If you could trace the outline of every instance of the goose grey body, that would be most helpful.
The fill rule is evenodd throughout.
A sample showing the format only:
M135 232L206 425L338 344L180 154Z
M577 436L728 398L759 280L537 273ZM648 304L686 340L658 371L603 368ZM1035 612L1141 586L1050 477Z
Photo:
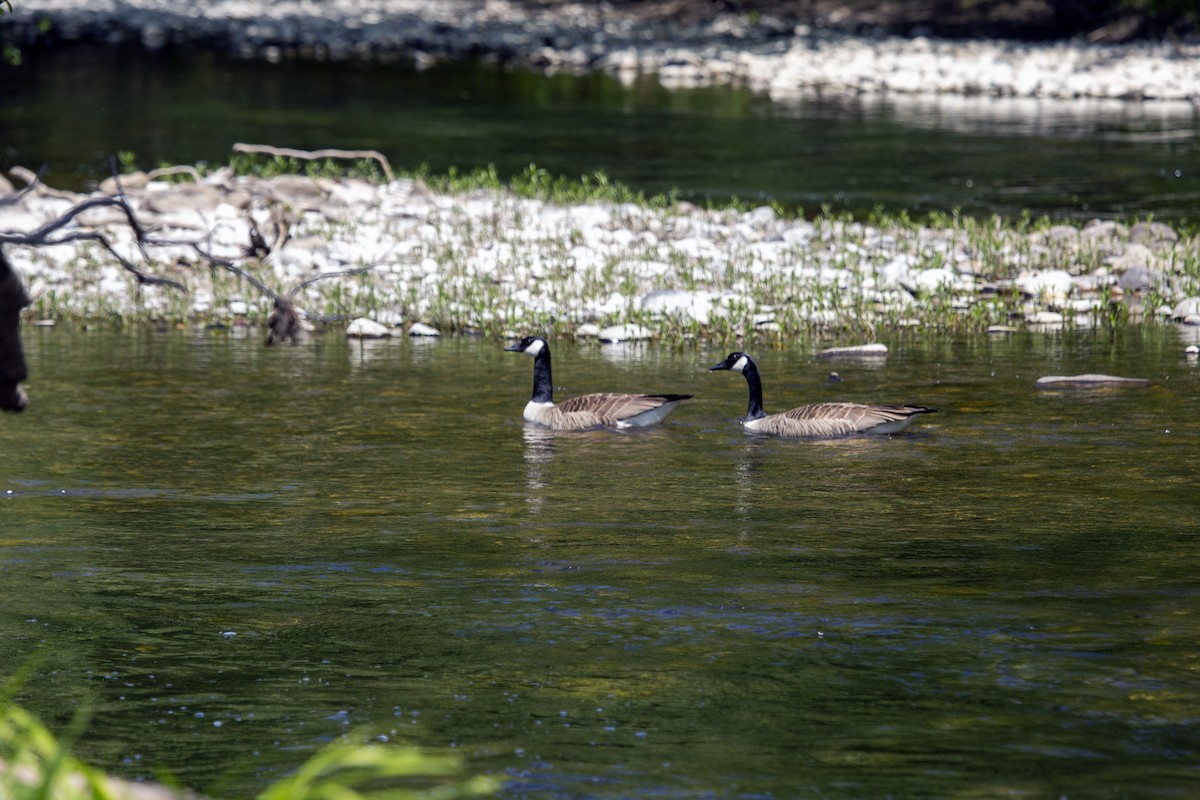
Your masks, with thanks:
M747 414L742 423L747 430L793 438L830 438L858 433L889 434L903 431L918 414L933 413L935 409L920 406L863 404L846 402L827 402L805 405L775 414L766 415L762 402L762 386L755 362L744 352L733 352L722 362L711 367L709 371L728 370L741 373L746 379L749 389L749 404Z
M525 407L523 416L526 420L554 430L567 431L604 427L623 428L644 426L658 423L668 415L680 401L690 398L688 394L642 394L596 393L578 396L558 404L554 403L549 344L541 337L526 337L520 343L506 347L505 351L526 353L534 358L534 380L532 397Z

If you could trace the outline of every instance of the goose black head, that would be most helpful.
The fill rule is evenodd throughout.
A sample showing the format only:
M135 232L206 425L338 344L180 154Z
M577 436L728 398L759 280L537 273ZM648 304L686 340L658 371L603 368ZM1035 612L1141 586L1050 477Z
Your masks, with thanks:
M741 373L748 364L752 364L753 362L749 355L740 351L735 351L727 356L724 361L709 368L709 371L729 370Z
M539 336L528 336L523 339L519 343L505 347L504 350L510 352L521 352L536 357L546 349L547 345L546 340Z

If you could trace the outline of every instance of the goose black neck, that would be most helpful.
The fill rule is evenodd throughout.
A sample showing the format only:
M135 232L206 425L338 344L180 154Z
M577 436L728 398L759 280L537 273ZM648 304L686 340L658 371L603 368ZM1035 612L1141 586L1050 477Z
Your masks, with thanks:
M762 384L755 363L748 358L742 372L748 384L749 390L749 401L747 415L747 420L753 420L766 416L763 406L762 391Z
M542 349L534 358L534 375L532 396L531 401L541 403L553 402L553 392L550 349L548 345L543 345Z

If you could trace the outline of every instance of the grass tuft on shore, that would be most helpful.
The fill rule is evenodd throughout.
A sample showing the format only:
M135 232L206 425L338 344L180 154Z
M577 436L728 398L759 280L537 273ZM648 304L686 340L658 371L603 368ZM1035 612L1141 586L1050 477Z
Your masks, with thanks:
M256 800L393 800L462 800L492 796L500 789L500 781L489 776L466 776L464 761L459 755L424 751L419 749L342 741L324 747L300 765L292 774L275 782L259 794ZM198 797L190 791L160 785L128 783L84 764L70 754L70 745L59 740L39 720L9 699L0 700L0 797L9 800L179 800ZM68 742L82 733L85 721L78 717L68 735Z

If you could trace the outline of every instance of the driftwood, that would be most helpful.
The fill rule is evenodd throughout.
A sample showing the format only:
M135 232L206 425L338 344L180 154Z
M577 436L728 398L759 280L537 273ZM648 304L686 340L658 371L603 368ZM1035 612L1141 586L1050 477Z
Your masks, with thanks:
M15 167L10 170L10 174L20 178L26 182L26 187L6 197L0 197L0 207L18 204L27 195L34 191L40 184L42 176L46 170L45 166L36 175L24 167Z
M372 150L355 150L325 149L310 151L264 145L241 143L235 143L232 148L234 152L269 155L295 158L303 160L316 160L328 158L339 159L372 159L379 162L386 177L389 181L394 179L394 174L387 159L382 153Z

